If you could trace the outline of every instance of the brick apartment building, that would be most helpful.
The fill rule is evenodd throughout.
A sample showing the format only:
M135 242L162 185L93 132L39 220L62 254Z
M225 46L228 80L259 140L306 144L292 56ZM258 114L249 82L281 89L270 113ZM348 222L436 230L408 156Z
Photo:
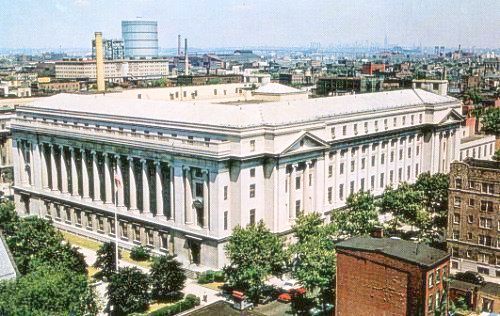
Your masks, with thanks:
M453 269L464 271L475 271L487 276L495 278L500 277L500 241L498 233L500 229L499 203L500 193L500 162L491 161L468 158L461 162L451 163L449 197L448 227L447 238L448 249L452 256L451 264Z
M336 316L354 315L434 315L435 308L447 308L445 279L449 273L449 256L446 252L425 245L398 239L363 237L356 237L341 242L336 245L337 254L336 311Z
M385 72L385 64L381 64L369 62L362 65L361 73L364 74L369 75L373 75L377 73L381 73Z

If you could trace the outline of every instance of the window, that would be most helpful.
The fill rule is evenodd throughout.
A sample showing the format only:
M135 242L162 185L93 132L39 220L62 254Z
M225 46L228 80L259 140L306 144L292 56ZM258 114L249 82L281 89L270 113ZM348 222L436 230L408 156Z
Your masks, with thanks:
M422 123L423 119L423 115L421 114L419 114L419 123Z
M355 183L356 182L352 181L350 183L350 194L351 196L354 192Z
M431 272L428 276L428 287L431 288L434 286L434 274L432 273Z
M430 314L433 310L434 304L434 297L431 293L431 295L429 295L428 300L428 311Z
M381 173L380 176L380 187L383 188L384 186L384 173Z
M469 181L469 187L470 189L474 189L475 187L475 182L473 181Z
M388 128L388 120L386 119L384 119L384 129L387 130Z
M365 168L365 164L366 166L365 161L367 159L363 158L361 160L361 169L364 170Z
M454 207L458 207L457 208L461 206L461 197L455 197L454 200Z
M312 186L313 174L310 173L308 176L309 178L309 186Z
M420 152L420 146L416 146L416 155L418 156Z
M439 267L437 270L436 268L436 284L440 283L441 279L441 275Z
M295 210L296 216L299 216L301 212L301 202L300 200L296 200L295 206Z
M295 179L295 189L298 190L301 188L301 177L299 176L298 175Z
M146 232L146 240L147 238L146 242L148 246L153 247L154 245L154 234L152 230L150 229L149 228Z
M224 186L224 187L223 191L224 189L223 195L224 193L224 200L227 200L228 198L228 186Z
M120 238L124 239L128 239L127 225L128 224L124 222L120 222L119 225L119 230Z
M255 177L255 168L251 168L250 171L250 177L253 177L251 178Z
M371 158L371 166L374 167L375 166L376 158L374 154Z
M250 140L250 151L253 152L255 151L256 145L255 140Z
M365 133L368 133L368 122L364 122L364 129Z
M331 138L334 139L335 139L335 127L332 127L331 130Z
M71 223L71 210L68 208L66 208L65 211L65 222L67 223Z
M393 170L390 170L389 175L389 181L392 185L394 178L394 174Z
M140 227L138 225L134 225L134 242L140 242Z
M381 164L384 164L385 162L385 155L383 152L381 155Z
M224 230L227 230L228 228L228 211L224 211L224 218L223 222Z
M328 201L331 205L333 197L333 192L332 187L328 187Z
M415 177L418 177L419 173L419 164L417 164L419 163L415 164Z
M115 223L114 219L109 219L109 234L113 236L114 236L116 232L115 229Z
M341 184L339 186L339 199L342 200L344 199L344 186L345 185Z
M478 242L480 245L487 246L491 246L492 244L492 240L491 236L483 235L479 235L478 238Z
M351 172L354 172L355 170L355 161L351 161Z
M473 238L473 234L470 232L467 233L467 238L468 240L472 240Z
M339 172L341 176L344 172L344 163L340 163L339 168Z
M393 119L393 127L396 127L397 125L397 119L395 116Z
M372 175L370 180L371 190L373 190L375 186L375 177L376 176Z
M399 160L402 160L403 158L403 149L400 149L399 152Z
M490 218L480 217L480 220L479 225L481 228L490 229L492 228L492 219Z
M414 115L411 115L410 120L410 124L413 125L414 123Z
M408 148L407 152L408 158L411 158L411 148Z
M378 121L375 121L375 123L374 121L375 131L378 131Z
M454 213L453 218L453 223L455 224L459 224L460 222L460 215L458 213Z
M474 216L472 215L468 215L467 218L468 223L471 224L474 222Z
M82 216L81 211L77 210L75 212L76 220L76 224L77 226L81 226L82 224Z
M330 179L333 175L333 166L330 165L328 168L328 176Z
M482 183L482 192L484 193L493 194L493 184L486 183Z
M254 198L255 196L255 184L251 184L249 187L249 196L250 198Z
M345 124L342 128L342 132L343 136L346 136L347 128L347 127Z
M484 267L479 267L479 266L477 267L478 273L482 274L489 275L489 269Z
M475 200L471 198L470 197L468 205L471 207L473 207L475 204Z
M357 125L358 124L354 124L353 128L354 130L354 134L357 135L358 134Z
M411 166L407 166L407 175L406 179L409 180L411 175Z
M489 256L488 254L480 253L478 255L478 260L481 264L482 263L488 264L489 262Z
M394 153L395 155L394 151L391 151L390 156L390 162L394 162Z
M195 182L195 196L199 198L203 198L203 183L201 183L197 182L196 184Z
M404 126L406 123L406 116L402 116L402 125Z
M86 226L88 230L89 228L91 231L93 227L93 223L91 214L87 213L86 216Z
M454 240L458 240L459 238L459 230L453 230L452 235L452 239Z
M364 191L365 187L365 179L363 178L361 178L360 183L360 190L363 191Z
M492 212L493 210L493 202L489 201L483 201L482 199L481 204L481 211L486 212Z
M458 178L456 178L455 181L455 188L460 189L462 189L462 179Z
M166 249L164 250L168 249L168 235L165 233L160 233L160 248L162 249Z
M402 168L399 168L398 171L398 181L401 182L402 180Z
M256 218L255 217L255 209L251 209L249 213L249 224L251 225L255 225Z

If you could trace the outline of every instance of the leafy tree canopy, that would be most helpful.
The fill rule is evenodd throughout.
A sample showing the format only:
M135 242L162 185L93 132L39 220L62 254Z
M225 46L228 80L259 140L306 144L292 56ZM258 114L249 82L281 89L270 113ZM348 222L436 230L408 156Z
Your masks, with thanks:
M347 198L346 209L344 210L332 212L332 222L334 225L338 234L345 236L353 236L366 235L371 233L373 229L378 223L378 213L375 205L374 196L369 192L360 191L360 192L352 194Z
M234 287L244 290L254 301L258 300L264 281L271 275L278 275L283 272L287 261L282 238L272 233L267 229L262 220L256 225L250 225L245 228L238 226L235 228L225 248L230 264L224 270L229 284Z
M136 267L128 267L120 269L117 273L112 274L108 286L108 291L109 303L114 307L112 315L127 315L136 312L142 312L146 310L150 300L149 289L149 280L148 276Z
M161 256L154 259L150 272L150 277L152 289L152 296L154 299L165 300L169 300L179 298L181 295L181 291L184 287L186 277L182 269L182 264L173 257L169 255L167 256Z
M107 242L103 244L99 248L96 253L97 257L93 267L100 269L100 271L97 276L102 277L109 278L116 270L116 263L115 242Z
M495 135L500 136L500 108L496 107L493 107L486 109L483 113L480 119L483 126L482 125L482 130L486 133Z

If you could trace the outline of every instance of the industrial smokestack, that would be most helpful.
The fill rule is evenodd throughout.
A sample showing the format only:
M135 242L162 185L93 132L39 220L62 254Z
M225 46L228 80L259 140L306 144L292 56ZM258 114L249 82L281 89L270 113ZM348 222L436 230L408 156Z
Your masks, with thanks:
M178 47L177 56L179 56L180 58L181 54L181 36L179 33L178 38Z
M105 85L104 62L104 55L103 48L102 33L100 32L95 32L95 39L96 61L96 69L97 91L100 92L104 92L105 90Z
M188 51L188 40L189 39L185 38L185 48L184 52L185 56L185 75L189 75L189 68Z

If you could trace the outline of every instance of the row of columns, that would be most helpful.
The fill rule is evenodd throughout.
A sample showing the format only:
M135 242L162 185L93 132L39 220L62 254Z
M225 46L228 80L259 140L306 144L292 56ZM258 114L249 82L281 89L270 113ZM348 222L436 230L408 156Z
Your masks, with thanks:
M310 196L309 183L310 170L313 165L313 161L306 161L302 169L301 186L301 190L302 195L301 199L301 211L307 212L311 210ZM290 171L289 174L288 188L289 198L289 219L295 219L297 215L296 204L297 199L296 194L296 175L299 168L299 163L294 163L289 166ZM314 183L314 181L311 182Z
M38 164L33 164L33 156L39 155L39 169L41 174L41 187L46 190L56 191L86 200L110 205L115 204L118 209L127 210L144 214L150 216L164 217L168 215L168 219L173 219L174 213L173 196L174 174L173 165L168 161L168 166L170 173L168 179L164 179L162 166L165 162L154 160L154 176L149 177L149 160L143 158L139 159L141 166L139 174L135 169L137 158L127 156L128 170L124 169L122 162L123 156L105 152L101 154L94 150L89 151L85 149L68 146L42 143L37 144L24 140L20 140L16 143L20 169L17 173L20 178L17 182L25 186L34 186L34 168L38 168ZM184 212L184 222L189 225L196 224L204 229L209 227L209 171L189 166L183 166ZM200 180L199 176L195 179L194 172L201 172L201 179L203 186L202 208L197 209L195 203L195 188L192 184ZM154 181L155 215L151 212L150 186ZM142 180L141 191L142 209L139 211L137 189L138 180ZM113 184L113 179L121 179L121 185ZM102 156L104 165L102 175L100 166L101 161L100 156ZM168 213L164 215L166 199L169 203L167 207ZM104 194L101 194L101 185L104 180ZM124 176L128 179L128 188L125 187ZM128 192L128 206L125 205L125 197ZM167 200L164 195L168 192L170 193ZM200 210L203 216L196 216ZM69 159L67 159L66 151L69 151Z

